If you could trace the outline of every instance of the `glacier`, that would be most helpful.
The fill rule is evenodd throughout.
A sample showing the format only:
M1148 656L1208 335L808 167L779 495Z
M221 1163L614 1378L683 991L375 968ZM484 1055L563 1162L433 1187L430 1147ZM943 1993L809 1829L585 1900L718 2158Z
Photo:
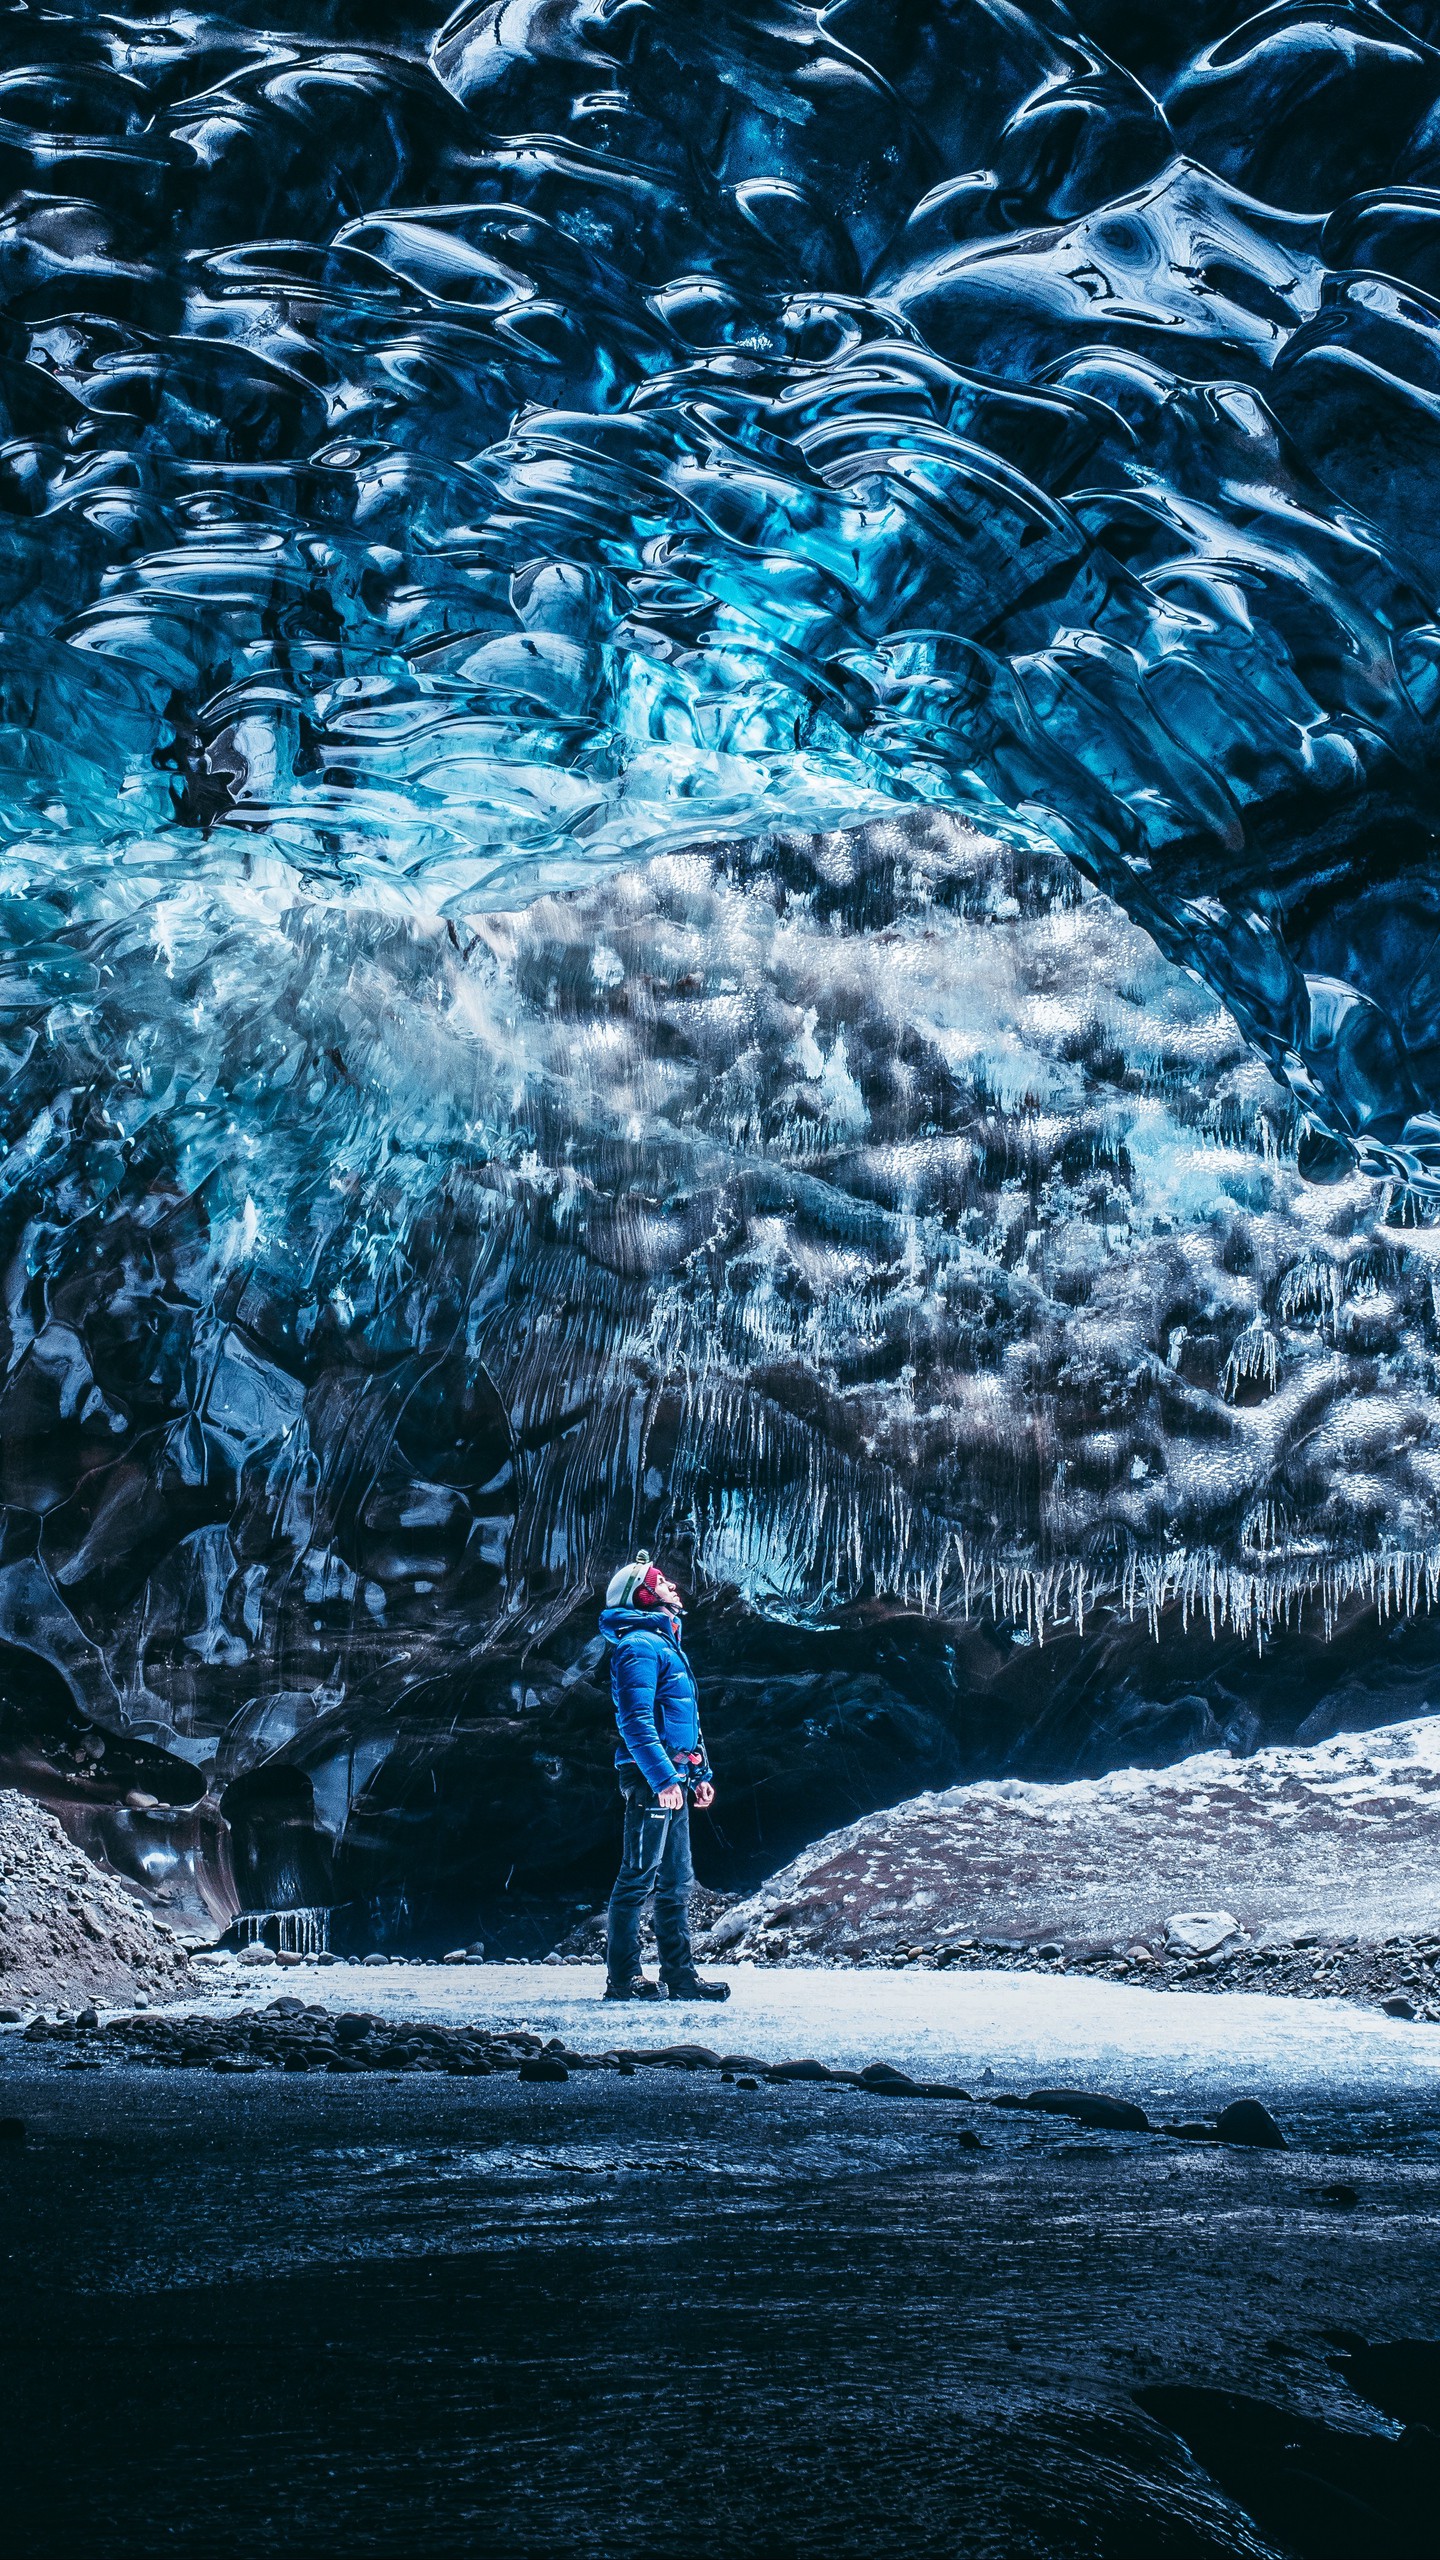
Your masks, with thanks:
M693 1580L712 1735L738 1774L714 1872L741 1882L896 1795L1009 1769L1053 1777L1413 1715L1433 1676L1440 1572L1440 914L1434 864L1440 592L1440 7L1012 6L1009 0L493 0L461 11L268 0L232 9L0 10L0 1087L0 1761L131 1876L191 1909L345 1904L377 1942L451 1932L461 1906L517 1950L597 1880L610 1824L592 1592L621 1548L663 1543Z

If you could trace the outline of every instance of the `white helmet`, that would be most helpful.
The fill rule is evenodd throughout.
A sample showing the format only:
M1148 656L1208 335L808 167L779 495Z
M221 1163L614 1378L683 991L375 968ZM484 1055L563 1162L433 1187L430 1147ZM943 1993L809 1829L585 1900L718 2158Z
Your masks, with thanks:
M640 1549L633 1561L620 1568L611 1578L606 1588L605 1605L610 1609L628 1606L644 1608L678 1604L678 1593L672 1604L662 1603L660 1585L664 1582L671 1593L675 1590L645 1549Z

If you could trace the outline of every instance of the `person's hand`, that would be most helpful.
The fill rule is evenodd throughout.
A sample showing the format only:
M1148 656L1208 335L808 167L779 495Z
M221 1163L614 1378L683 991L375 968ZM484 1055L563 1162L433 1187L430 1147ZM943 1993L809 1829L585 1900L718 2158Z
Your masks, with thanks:
M701 1781L695 1788L694 1799L697 1809L706 1810L713 1804L715 1793L714 1785L708 1781Z
M681 1809L684 1802L684 1791L679 1784L671 1784L661 1789L658 1794L658 1805L667 1812L673 1812Z

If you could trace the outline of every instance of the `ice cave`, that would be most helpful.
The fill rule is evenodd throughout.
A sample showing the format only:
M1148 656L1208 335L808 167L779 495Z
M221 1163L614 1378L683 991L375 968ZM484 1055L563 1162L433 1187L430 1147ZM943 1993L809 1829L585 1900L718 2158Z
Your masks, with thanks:
M616 1564L652 1552L678 1577L719 1798L693 1835L707 1945L779 1983L829 1964L926 1967L943 1917L989 1975L1055 1964L1096 1896L1091 1967L1251 1965L1254 1988L1390 1999L1426 2033L1440 1765L1423 1721L1440 1702L1440 0L831 0L232 0L0 1L0 1789L178 1945L371 1962L591 1960L618 1847L610 1664L596 1618ZM976 2526L828 2527L827 2552L1155 2554L1418 2560L1422 2493L1304 2460L1381 2524L1337 2526L1251 2491L1281 2441L1174 2401L1150 2409L1240 2504ZM1230 1803L1258 1902L1198 1952L1075 1840L1132 1821L1184 1836ZM1437 2426L1435 2344L1419 2406L1373 2372L1369 2425ZM416 2549L350 2520L245 2552ZM1212 1844L1173 1867L1202 1913L1241 1891ZM1325 1889L1265 1864L1279 1822L1325 1846ZM602 2552L564 2517L465 2550ZM706 2560L718 2540L670 2541L644 2517L629 2547ZM1409 1934L1381 1980L1363 1952L1388 1912ZM1311 1957L1316 1896L1356 1956Z

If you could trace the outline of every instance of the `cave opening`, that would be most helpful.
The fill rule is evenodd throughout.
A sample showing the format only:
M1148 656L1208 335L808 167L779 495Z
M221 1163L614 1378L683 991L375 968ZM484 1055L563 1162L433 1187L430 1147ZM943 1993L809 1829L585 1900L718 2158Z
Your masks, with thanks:
M221 1809L230 1827L232 1868L242 1912L268 1913L325 1907L333 1900L333 1861L328 1836L318 1824L312 1783L304 1772L285 1762L272 1762L243 1774L224 1791Z

